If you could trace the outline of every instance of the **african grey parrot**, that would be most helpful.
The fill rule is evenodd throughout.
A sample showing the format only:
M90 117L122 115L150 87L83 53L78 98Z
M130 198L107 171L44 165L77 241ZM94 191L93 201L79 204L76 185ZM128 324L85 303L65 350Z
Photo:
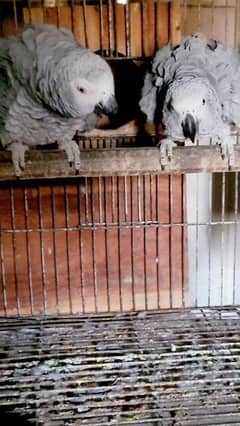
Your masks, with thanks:
M221 43L215 40L208 40L203 33L196 33L191 36L184 37L180 45L173 47L169 45L165 46L157 52L153 61L151 71L146 74L140 102L140 108L146 115L148 121L157 122L162 121L165 127L166 138L161 141L160 150L160 158L162 165L166 165L172 156L172 148L175 144L174 141L184 141L189 139L193 142L205 137L211 138L213 143L220 144L223 158L227 154L230 168L234 162L234 151L233 146L234 138L231 134L231 124L240 125L240 57L237 50L226 47Z
M96 125L102 112L106 114L116 113L117 107L114 91L114 82L111 70L106 61L88 49L81 46L74 38L70 31L63 29L59 29L52 25L38 24L27 27L20 35L0 40L0 139L3 147L12 152L12 159L16 174L20 176L24 163L24 155L29 146L50 144L57 141L59 148L65 150L70 163L74 163L76 170L80 169L80 154L78 144L72 140L76 130L83 132L92 130Z

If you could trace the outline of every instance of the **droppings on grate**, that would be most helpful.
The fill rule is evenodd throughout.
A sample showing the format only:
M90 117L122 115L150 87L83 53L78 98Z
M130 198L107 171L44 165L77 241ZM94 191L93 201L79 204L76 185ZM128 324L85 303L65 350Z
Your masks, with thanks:
M0 369L0 409L26 415L30 422L39 425L127 425L159 425L167 426L240 424L240 308L217 308L176 311L124 314L84 317L58 317L10 319L1 319L0 324L0 350L1 354Z

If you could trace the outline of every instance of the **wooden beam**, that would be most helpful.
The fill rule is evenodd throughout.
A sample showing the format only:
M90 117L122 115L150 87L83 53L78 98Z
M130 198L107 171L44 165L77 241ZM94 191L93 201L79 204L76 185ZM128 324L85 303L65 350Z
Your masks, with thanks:
M228 171L228 163L227 159L222 160L218 146L210 147L203 146L201 147L180 147L174 148L174 152L173 159L163 171L159 161L159 151L157 147L149 148L123 148L101 149L82 150L81 155L81 170L79 176L97 176L158 174L167 173L210 172L221 172ZM26 167L20 179L22 180L27 179L51 178L64 177L76 177L74 170L69 166L64 152L57 150L39 151L33 150L26 153ZM10 153L6 151L0 152L0 181L5 181L15 179ZM240 170L240 146L235 146L235 166L232 171Z
M173 46L178 45L181 41L181 34L182 30L181 25L181 1L179 0L172 0L170 4L170 37L171 43Z

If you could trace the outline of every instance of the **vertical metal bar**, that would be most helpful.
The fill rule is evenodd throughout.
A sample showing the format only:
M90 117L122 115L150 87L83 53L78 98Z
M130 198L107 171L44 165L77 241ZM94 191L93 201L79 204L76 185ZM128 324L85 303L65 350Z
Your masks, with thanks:
M225 204L226 184L226 177L225 173L226 172L222 173L222 183L221 192L222 196L221 203L221 223L222 221L221 228L221 291L220 302L222 306L223 304L223 297L224 277L224 258L225 238L224 228L225 216Z
M14 192L12 186L10 189L11 213L11 226L13 231L12 235L13 251L14 272L15 289L16 293L16 301L17 313L19 316L20 312L20 307L19 290L18 275L17 271L16 258L16 236L15 232L16 228L15 221L15 215L14 196Z
M158 24L159 26L158 19L158 4L160 3L159 0L156 0L154 3L154 51L156 51L158 50L160 46L158 46ZM142 41L142 47L143 45L143 39Z
M137 177L138 187L138 218L139 222L142 222L143 218L142 205L142 198L141 193L142 195L141 185L141 181L142 177L138 175Z
M228 0L225 0L225 43L227 43L228 37L228 24L229 26L228 17L228 6L229 8Z
M116 202L115 197L115 176L113 176L111 177L112 189L112 223L114 223L114 210Z
M161 225L160 218L159 203L158 198L160 191L160 179L161 179L159 175L157 175L156 178L156 201L157 215L157 219L158 225L156 231L156 247L157 267L157 308L160 309L160 256L161 254L159 248L159 241Z
M236 0L235 7L235 29L234 33L235 35L234 40L234 44L236 48L239 48L240 44L240 4L239 0Z
M185 262L185 258L187 251L187 249L185 241L186 227L185 222L186 224L185 217L185 209L187 204L185 203L187 202L186 197L186 175L182 174L181 176L182 196L182 210L181 215L182 219L181 236L182 240L181 244L182 250L181 262L182 274L182 307L185 307L185 291L187 286L185 269L186 267Z
M93 228L92 231L92 251L93 271L93 280L94 300L94 306L95 312L98 312L98 280L97 275L96 254L96 232L95 228L94 209L94 188L95 178L91 177L91 212Z
M120 306L120 310L122 313L123 309L123 302L122 283L121 264L121 254L120 256L121 250L121 239L120 220L120 212L119 203L120 187L119 183L120 177L117 177L117 183L116 187L118 200L117 205L117 216L118 228L117 226L118 232L118 264L119 284L119 288Z
M144 37L145 33L144 18L144 0L141 0L140 2L140 6L141 22L141 45L142 49L141 52L141 56L146 56L145 49Z
M147 263L146 248L146 226L143 226L143 237L144 235L143 242L144 264L144 302L145 306L144 309L146 310L148 309L147 290L147 271L146 273L147 268L146 261ZM142 208L144 216L144 217L141 218L146 222L146 184L145 186L146 180L146 176L143 176L143 180L142 191L140 184L138 187L139 193L139 197L141 196L141 192L142 192L143 198L143 204ZM142 177L138 176L139 179Z
M87 29L87 9L86 0L82 0L83 8L83 21L84 29L85 45L87 47L89 47L89 43Z
M212 280L211 271L211 261L212 263L211 256L211 251L212 231L212 223L211 225L212 219L212 188L213 190L212 181L212 174L211 172L208 176L208 204L209 208L208 213L208 228L207 226L208 232L207 231L208 239L208 306L210 306L211 302L211 278Z
M69 218L69 205L67 189L66 185L64 185L64 198L65 218L65 222L67 230L65 231L66 239L67 260L67 274L68 278L67 279L68 283L69 302L70 312L72 315L73 311L72 294L71 289L70 269L70 259L69 240L69 225L70 227Z
M128 0L125 6L125 18L126 36L126 51L127 57L129 57L131 56L130 39L130 6Z
M60 309L59 290L59 281L57 264L56 247L56 223L55 219L56 217L55 198L52 184L51 187L51 210L53 222L53 246L54 266L55 273L56 287L56 309L58 314L60 313Z
M138 196L141 202L139 204L139 221L146 221L145 209L146 205L146 199L145 195L146 189L146 176L138 176ZM143 228L143 257L144 279L144 310L148 309L147 292L147 263L146 246L147 248L146 239L146 227L144 223ZM141 187L140 182L141 177L143 180L142 189Z
M126 176L124 176L124 205L125 209L124 207L125 217L125 222L129 221L128 220L128 177Z
M18 31L18 22L17 13L16 0L13 0L12 2L13 8L14 20L15 30L17 34Z
M46 13L45 0L40 0L41 2L41 6L43 10L43 21L45 24L46 20Z
M201 0L198 0L198 29L200 32L201 28Z
M211 35L213 36L214 20L214 14L215 4L215 0L212 0L211 3Z
M43 235L43 213L42 209L41 192L41 187L38 187L38 200L39 210L38 210L40 229L40 235L41 255L41 262L42 278L43 288L42 286L43 295L43 299L44 313L48 312L47 311L47 298L46 279L46 275L45 256L44 240Z
M188 11L187 0L183 0L182 18L183 26L183 34L185 34L186 30L186 24Z
M75 27L74 23L75 25L74 12L74 0L70 0L69 3L70 8L71 6L71 28L74 35L75 35Z
M103 14L103 0L99 0L99 10L100 26L100 42L101 56L103 53L103 39L104 31Z
M133 181L134 177L132 176L129 177L130 181L130 192L131 212L131 267L132 287L132 299L133 311L137 310L136 309L135 296L135 283L134 264L134 235L133 216L133 207L134 209L133 200Z
M57 27L61 26L60 25L60 2L61 1L57 0Z
M28 9L29 15L29 19L31 25L32 23L32 15L31 4L31 0L27 0Z
M109 55L112 56L113 52L113 27L114 23L113 20L112 1L110 0L108 0L108 23L109 41L109 46L110 50Z
M25 187L24 189L24 214L26 230L27 230L26 235L27 255L27 260L28 276L29 292L30 296L31 314L32 316L34 312L33 292L32 273L31 257L31 253L29 239L29 226L28 215L29 217L28 210L28 200L27 191Z
M103 210L102 193L102 178L100 175L98 178L98 192L99 196L98 198L99 204L98 202L99 206L98 204L99 212L99 223L102 224L104 223L103 214Z
M195 304L194 302L196 308L198 305L198 282L199 258L199 176L197 173L196 178L196 239L195 258Z
M2 285L3 297L3 302L4 314L6 317L8 308L7 301L7 293L6 276L4 258L4 251L2 238L3 234L3 233L0 229L0 252L1 270Z
M82 234L81 226L82 222L81 213L82 208L81 203L81 198L80 193L81 195L80 188L80 182L77 187L78 193L78 205L79 225L79 246L80 266L81 275L80 290L80 296L82 303L82 310L84 314L86 312L85 301L85 296L84 291L85 287L83 265L83 255L84 251L83 247ZM87 190L87 188L86 187L85 190L85 194Z
M173 181L172 183L173 176L169 174L169 217L170 221L169 236L169 294L170 308L174 307L173 306L173 296L172 291L173 291L172 287L173 283L172 274L173 261L172 257L173 257L172 243L173 235L172 237L173 231Z
M109 177L104 177L103 191L103 196L104 212L105 216L104 220L106 224L105 229L105 248L106 268L106 276L107 296L107 309L109 313L110 311L110 300L109 275L109 270L108 251L109 253L108 240L107 221L106 212L108 207L107 204L107 182L109 181Z
M89 216L89 212L88 197L88 179L89 178L85 177L85 199L86 213L85 218L86 216L86 224L90 224Z
M236 273L237 253L237 244L238 218L238 204L239 184L239 172L235 172L235 182L234 201L234 222L235 220L234 227L234 240L233 269L233 305L237 304L236 303Z

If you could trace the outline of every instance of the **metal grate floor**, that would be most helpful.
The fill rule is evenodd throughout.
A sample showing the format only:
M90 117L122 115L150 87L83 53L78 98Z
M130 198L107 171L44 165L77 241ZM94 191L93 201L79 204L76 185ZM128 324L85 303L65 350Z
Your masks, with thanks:
M128 425L178 426L193 425L240 425L240 308L216 308L178 311L172 311L80 317L11 318L0 320L0 419L3 419L3 411L24 414L30 422L39 425Z

